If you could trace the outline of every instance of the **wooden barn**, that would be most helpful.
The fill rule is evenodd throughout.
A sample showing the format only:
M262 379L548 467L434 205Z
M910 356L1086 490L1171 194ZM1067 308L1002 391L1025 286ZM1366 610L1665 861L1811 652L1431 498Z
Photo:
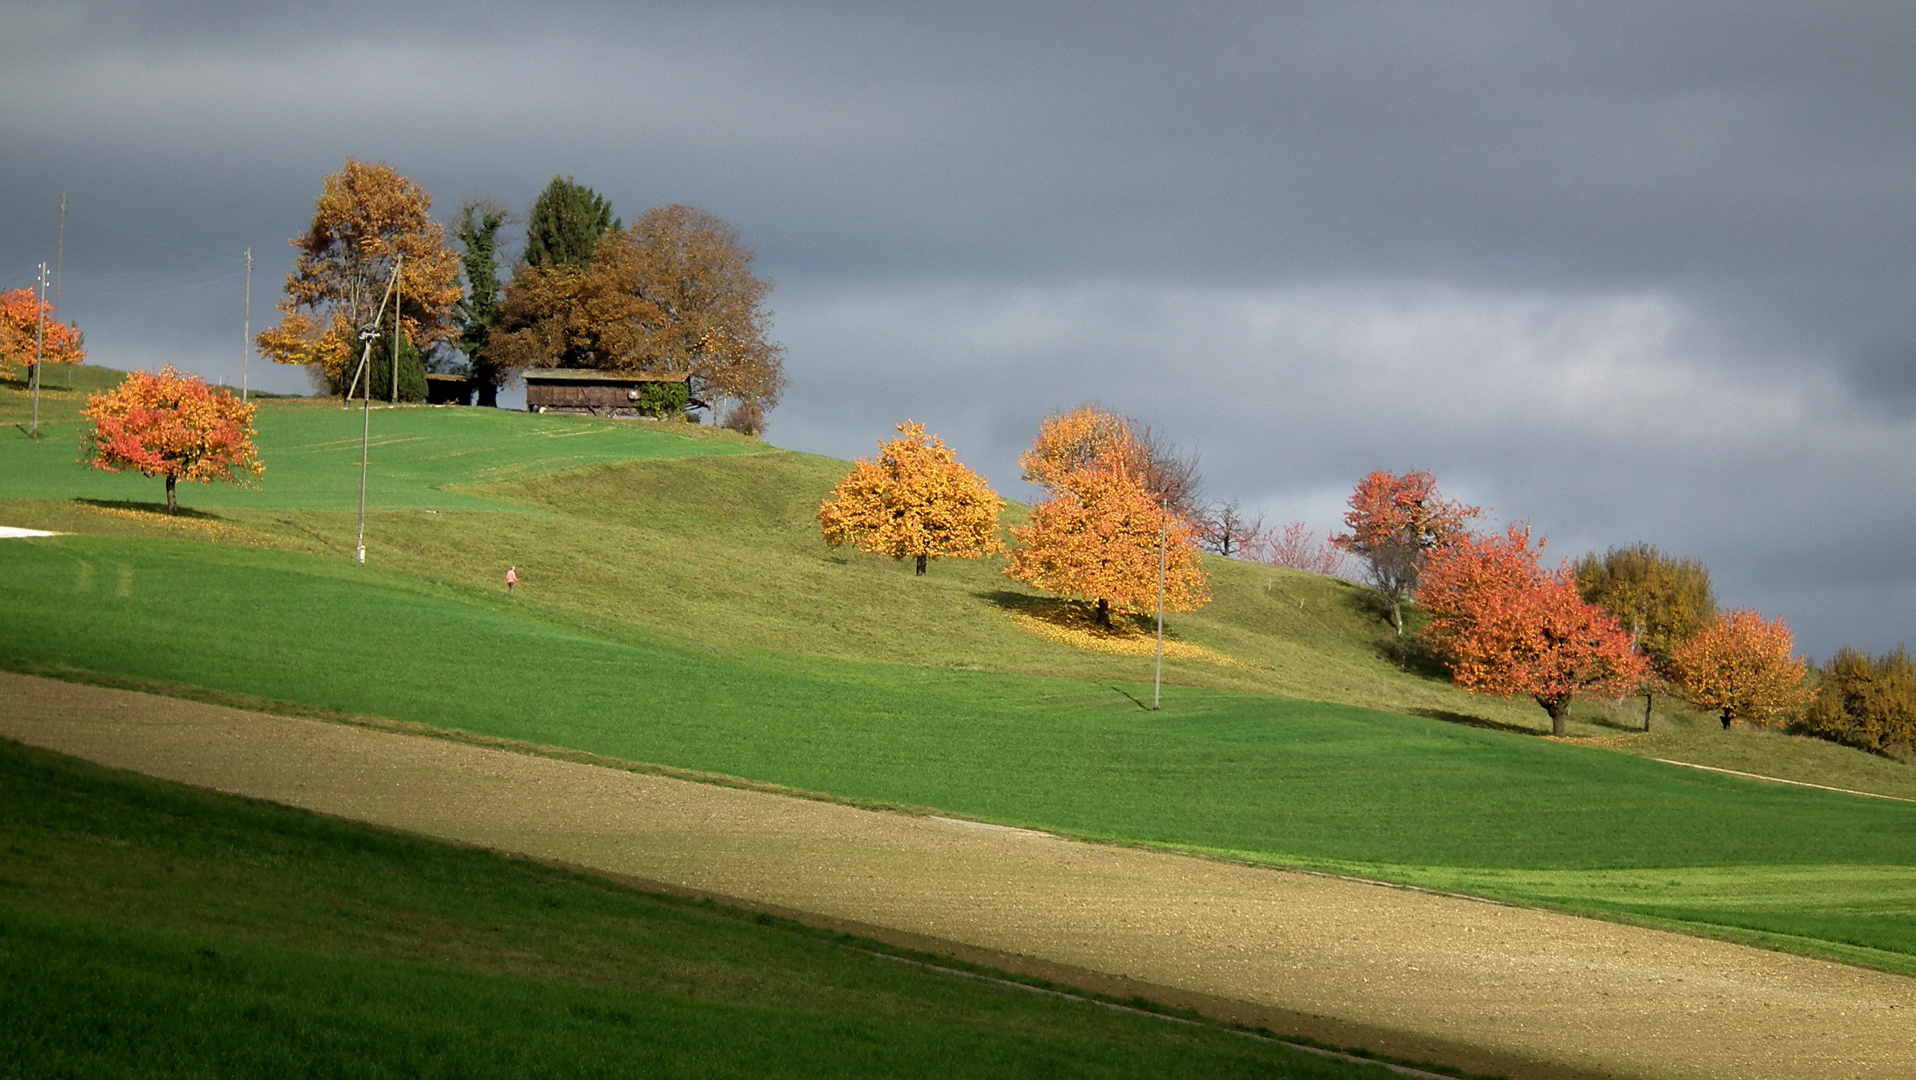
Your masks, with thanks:
M528 412L562 412L631 417L656 414L661 411L679 412L688 407L702 407L702 403L690 399L690 375L685 373L637 373L561 368L531 368L521 373L526 386Z
M478 381L472 377L446 374L427 374L428 402L432 404L449 404L470 406L478 387Z

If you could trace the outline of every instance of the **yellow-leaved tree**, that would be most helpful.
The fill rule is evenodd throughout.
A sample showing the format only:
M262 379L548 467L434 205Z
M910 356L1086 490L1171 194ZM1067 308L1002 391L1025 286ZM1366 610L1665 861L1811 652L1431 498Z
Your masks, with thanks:
M1794 654L1794 637L1781 617L1767 622L1755 610L1739 609L1724 615L1719 613L1709 626L1675 649L1672 659L1678 686L1695 705L1718 712L1725 730L1738 720L1767 725L1791 716L1816 697L1806 685L1806 664Z
M929 558L976 558L1002 550L996 531L1002 502L981 476L964 466L936 435L927 434L921 424L908 421L896 427L902 437L881 444L878 460L860 459L820 506L818 517L826 544L833 549L848 543L861 550L901 559L915 557L917 577L925 575Z
M1162 507L1132 472L1131 463L1122 452L1105 452L1088 464L1049 477L1050 497L1036 505L1026 523L1009 529L1017 545L1009 553L1006 573L1017 580L1071 599L1093 603L1096 623L1109 628L1111 611L1155 611L1160 571L1160 542L1163 546L1163 595L1165 611L1193 611L1211 600L1207 579L1199 562L1194 528L1183 517Z
M444 227L430 219L431 197L418 185L384 163L367 164L348 158L342 169L326 178L309 230L289 242L300 254L286 283L281 324L258 335L260 352L276 362L310 366L335 394L346 391L361 357L360 331L372 323L396 261L402 261L398 323L405 339L422 352L457 332L451 316L462 296L459 255L447 246ZM388 310L384 326L390 332L395 314Z

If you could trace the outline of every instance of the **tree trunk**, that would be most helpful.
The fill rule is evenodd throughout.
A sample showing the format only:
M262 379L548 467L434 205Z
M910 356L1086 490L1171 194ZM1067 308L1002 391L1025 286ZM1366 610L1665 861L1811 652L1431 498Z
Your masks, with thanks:
M1644 716L1643 731L1647 733L1651 730L1651 721L1654 693L1646 690L1645 696L1646 700L1646 704Z
M923 554L919 554L916 558L915 576L921 577L925 576L927 568L927 556Z
M170 475L165 478L165 485L168 513L173 514L177 512L176 491L176 477Z
M477 387L477 403L479 407L497 408L498 402L498 387L489 379L481 377Z
M1402 598L1392 598L1391 609L1394 627L1397 635L1402 637L1404 630L1404 623L1401 611Z
M1111 627L1109 602L1104 599L1099 599L1096 606L1095 619L1096 624L1107 629Z
M1551 699L1537 698L1538 703L1542 706L1550 717L1552 722L1552 735L1556 737L1563 737L1566 733L1566 721L1569 702L1568 698Z

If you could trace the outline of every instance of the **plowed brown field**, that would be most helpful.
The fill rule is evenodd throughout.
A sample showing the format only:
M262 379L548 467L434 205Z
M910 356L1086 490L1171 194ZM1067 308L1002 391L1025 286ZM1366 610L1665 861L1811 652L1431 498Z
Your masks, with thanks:
M623 876L686 893L718 896L1107 992L1138 993L1283 1031L1481 1070L1536 1077L1908 1078L1916 1075L1916 980L1680 935L1447 896L1050 837L673 778L392 731L272 715L0 673L0 735L107 765Z

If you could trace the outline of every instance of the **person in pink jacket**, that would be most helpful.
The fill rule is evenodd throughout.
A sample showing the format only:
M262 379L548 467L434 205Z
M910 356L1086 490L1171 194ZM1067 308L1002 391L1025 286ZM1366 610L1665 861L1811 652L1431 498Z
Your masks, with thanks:
M518 580L516 572L516 567L509 567L505 577L505 580L509 595L513 593Z

